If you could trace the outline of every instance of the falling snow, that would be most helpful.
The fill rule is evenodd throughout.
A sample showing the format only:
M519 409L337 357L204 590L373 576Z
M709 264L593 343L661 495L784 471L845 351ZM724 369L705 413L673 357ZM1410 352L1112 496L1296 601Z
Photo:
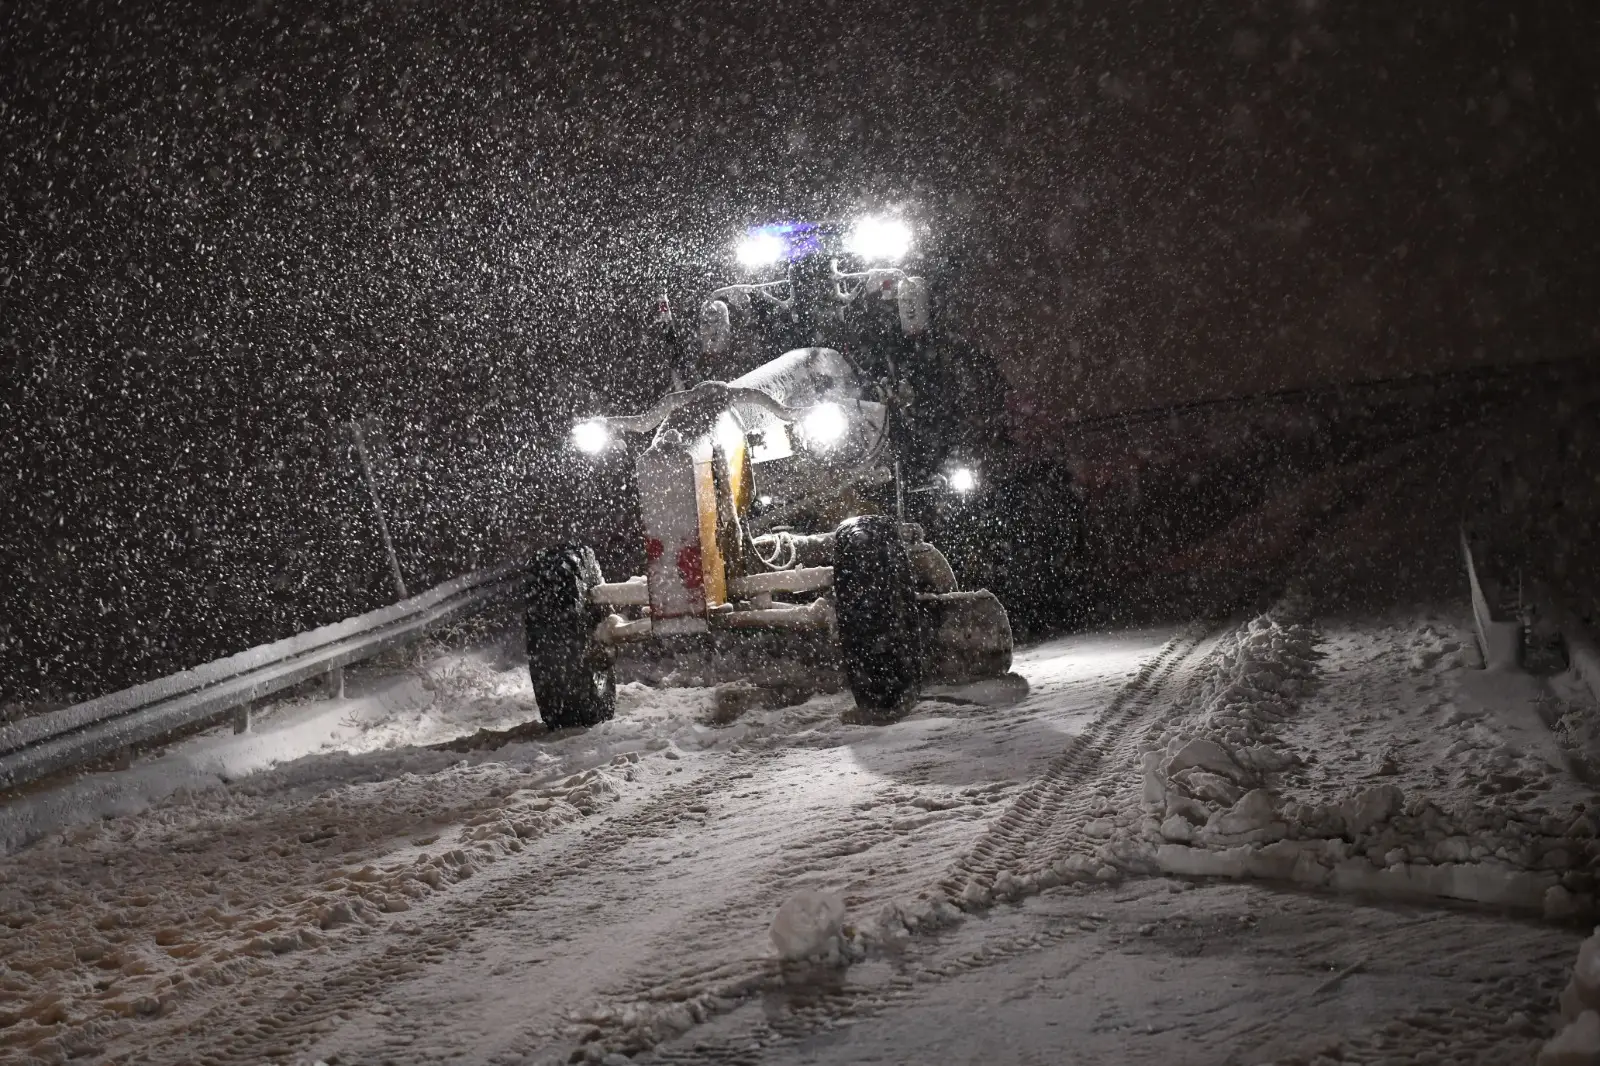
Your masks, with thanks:
M1600 488L1596 20L1586 4L1477 2L1387 15L1317 0L1242 5L1033 3L632 4L263 0L237 5L14 0L0 6L0 727L387 606L447 580L577 540L618 583L647 566L636 470L596 418L645 409L677 382L735 378L814 337L804 316L722 309L729 343L688 345L708 291L748 276L735 241L813 232L796 220L856 220L918 272L890 283L913 355L878 379L920 450L895 453L896 486L963 588L993 591L1017 641L1009 672L927 687L893 714L869 722L827 669L692 688L623 678L614 718L564 729L536 697L519 610L498 607L351 666L340 685L296 684L258 700L248 730L210 724L0 795L0 1059L34 1062L602 1062L1037 1061L1595 1064L1600 1053L1596 774L1600 774ZM1521 669L1484 668L1463 545L1486 575L1478 611L1522 624ZM852 481L831 520L886 504ZM809 432L845 440L838 405Z

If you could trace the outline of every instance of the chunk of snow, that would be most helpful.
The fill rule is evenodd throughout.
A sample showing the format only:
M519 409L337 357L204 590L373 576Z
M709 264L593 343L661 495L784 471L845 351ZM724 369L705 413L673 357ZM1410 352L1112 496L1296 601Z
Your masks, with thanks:
M1244 795L1228 810L1219 814L1212 824L1217 832L1230 835L1247 833L1261 828L1278 820L1277 801L1266 789L1254 789Z
M1322 849L1319 842L1281 840L1253 850L1248 857L1247 870L1250 876L1263 879L1286 880L1309 884L1321 884L1327 879L1328 870L1320 864Z
M1584 1012L1574 1021L1567 1025L1554 1037L1547 1041L1537 1056L1536 1066L1600 1066L1600 1015L1591 1010Z
M1362 790L1342 803L1340 809L1348 833L1353 836L1359 835L1388 818L1400 808L1403 802L1403 794L1399 788L1393 785L1383 785Z
M836 943L841 933L845 909L844 901L837 894L807 889L797 893L780 906L769 929L769 935L781 958L788 960L800 960L820 954Z
M1238 753L1240 761L1259 772L1278 772L1294 764L1294 758L1265 745L1254 745Z
M1166 776L1170 778L1184 770L1192 767L1240 781L1244 776L1242 770L1226 749L1216 742L1203 738L1184 739L1176 737L1169 747L1170 754L1164 768Z
M1162 844L1155 849L1155 860L1162 872L1177 876L1216 876L1241 879L1247 874L1250 848L1242 847L1220 851L1174 844Z
M1161 806L1166 801L1167 785L1166 775L1160 770L1163 754L1157 750L1142 754L1143 801L1152 806Z
M1160 835L1169 842L1182 843L1188 843L1193 839L1194 829L1193 824L1179 814L1173 814L1165 819L1161 824L1159 830Z
M1553 885L1546 892L1544 899L1543 912L1546 919L1557 921L1573 917L1582 911L1582 901L1561 885Z
M1203 770L1190 769L1182 772L1174 779L1174 783L1179 785L1188 793L1196 798L1230 806L1242 796L1244 790L1223 776Z
M1584 1012L1600 1011L1600 930L1596 930L1580 947L1576 963L1568 984L1560 996L1559 1005L1563 1018L1570 1022L1575 1020Z
M1402 864L1383 868L1374 867L1367 859L1348 859L1332 870L1331 885L1335 890L1364 893L1390 898L1444 897L1532 911L1541 910L1546 891L1556 880L1553 875L1532 873L1494 864L1480 863L1429 865Z

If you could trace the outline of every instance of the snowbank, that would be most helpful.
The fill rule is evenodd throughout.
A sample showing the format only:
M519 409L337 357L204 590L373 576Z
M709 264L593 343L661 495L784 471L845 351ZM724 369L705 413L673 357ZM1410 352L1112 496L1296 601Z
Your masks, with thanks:
M1585 790L1564 768L1562 753L1538 714L1543 693L1536 679L1472 669L1467 635L1437 621L1366 630L1359 640L1327 641L1314 625L1305 598L1293 596L1221 639L1176 693L1169 693L1135 727L1143 731L1135 749L1098 742L1108 765L1059 797L1028 796L1029 805L1053 808L1047 816L1019 810L1009 838L990 842L1001 868L947 882L953 903L977 906L1062 883L1151 873L1269 879L1397 898L1457 898L1565 918L1593 911L1596 820Z
M1560 1016L1563 1024L1559 1032L1543 1046L1537 1058L1537 1066L1595 1066L1600 1063L1600 928L1581 945L1572 975L1559 1000Z
M258 796L289 790L328 789L407 773L430 774L460 763L503 762L552 778L605 764L617 755L664 750L696 751L784 743L835 742L840 724L831 710L825 714L795 708L767 706L746 710L731 722L718 689L653 689L637 683L619 686L619 717L576 735L505 744L481 751L452 752L433 749L476 734L536 727L540 717L524 665L500 661L492 652L440 653L417 666L349 678L346 697L288 700L259 710L249 732L235 735L228 726L173 744L126 769L88 774L58 786L25 795L0 807L0 856L81 824L136 814L209 791L234 789Z
M1143 767L1146 808L1161 815L1155 865L1169 873L1275 878L1396 897L1440 896L1564 914L1591 905L1560 886L1560 868L1572 863L1549 860L1559 849L1517 829L1509 818L1496 834L1450 818L1427 796L1406 794L1393 783L1357 785L1317 802L1286 798L1281 775L1301 762L1301 756L1281 743L1277 727L1297 715L1314 678L1316 633L1300 619L1308 613L1292 602L1252 622L1218 651L1202 708L1162 734L1160 746L1146 753ZM1463 687L1488 707L1520 707L1515 699L1496 699L1495 682L1510 681L1473 670ZM1540 755L1553 755L1553 741L1534 716L1504 724ZM1411 666L1425 669L1438 661L1440 654L1412 654Z

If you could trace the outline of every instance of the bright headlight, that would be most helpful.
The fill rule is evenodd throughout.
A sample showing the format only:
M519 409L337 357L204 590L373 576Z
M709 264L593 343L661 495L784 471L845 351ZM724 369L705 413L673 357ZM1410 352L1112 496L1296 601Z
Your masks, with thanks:
M571 441L574 447L587 455L595 455L605 450L611 440L611 434L608 426L600 419L591 419L574 424L571 431Z
M801 430L808 446L816 450L825 450L842 440L848 429L848 419L841 405L829 402L821 404L812 409L801 421Z
M898 219L866 217L857 221L847 235L845 243L846 251L870 262L894 262L904 258L909 251L912 238L911 229L905 222Z
M786 252L786 244L783 237L773 232L756 231L750 234L741 241L736 250L736 256L740 264L747 269L755 269L773 265L783 258Z
M976 490L978 483L977 473L971 466L957 466L949 470L947 477L948 488L959 494L966 494Z

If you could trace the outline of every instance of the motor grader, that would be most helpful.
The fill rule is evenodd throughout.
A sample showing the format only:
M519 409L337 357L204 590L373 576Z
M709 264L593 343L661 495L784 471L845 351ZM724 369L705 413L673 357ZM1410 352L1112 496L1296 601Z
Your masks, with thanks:
M545 550L531 562L525 613L530 673L541 713L549 728L591 725L613 716L618 674L661 684L731 682L810 688L835 677L848 687L862 716L892 720L913 706L925 684L1001 676L1011 667L1012 635L1006 611L991 591L959 589L950 563L916 520L932 497L969 498L980 490L982 469L950 427L948 395L941 420L918 417L929 391L926 363L943 357L927 279L904 266L914 238L908 222L880 215L846 225L791 222L754 227L739 246L737 259L756 278L719 287L704 299L688 332L663 296L657 313L662 333L689 340L706 364L726 365L731 354L753 362L774 339L805 341L730 379L680 383L642 414L584 416L572 426L570 447L593 458L627 447L633 459L644 538L644 573L608 581L589 547L570 543Z

